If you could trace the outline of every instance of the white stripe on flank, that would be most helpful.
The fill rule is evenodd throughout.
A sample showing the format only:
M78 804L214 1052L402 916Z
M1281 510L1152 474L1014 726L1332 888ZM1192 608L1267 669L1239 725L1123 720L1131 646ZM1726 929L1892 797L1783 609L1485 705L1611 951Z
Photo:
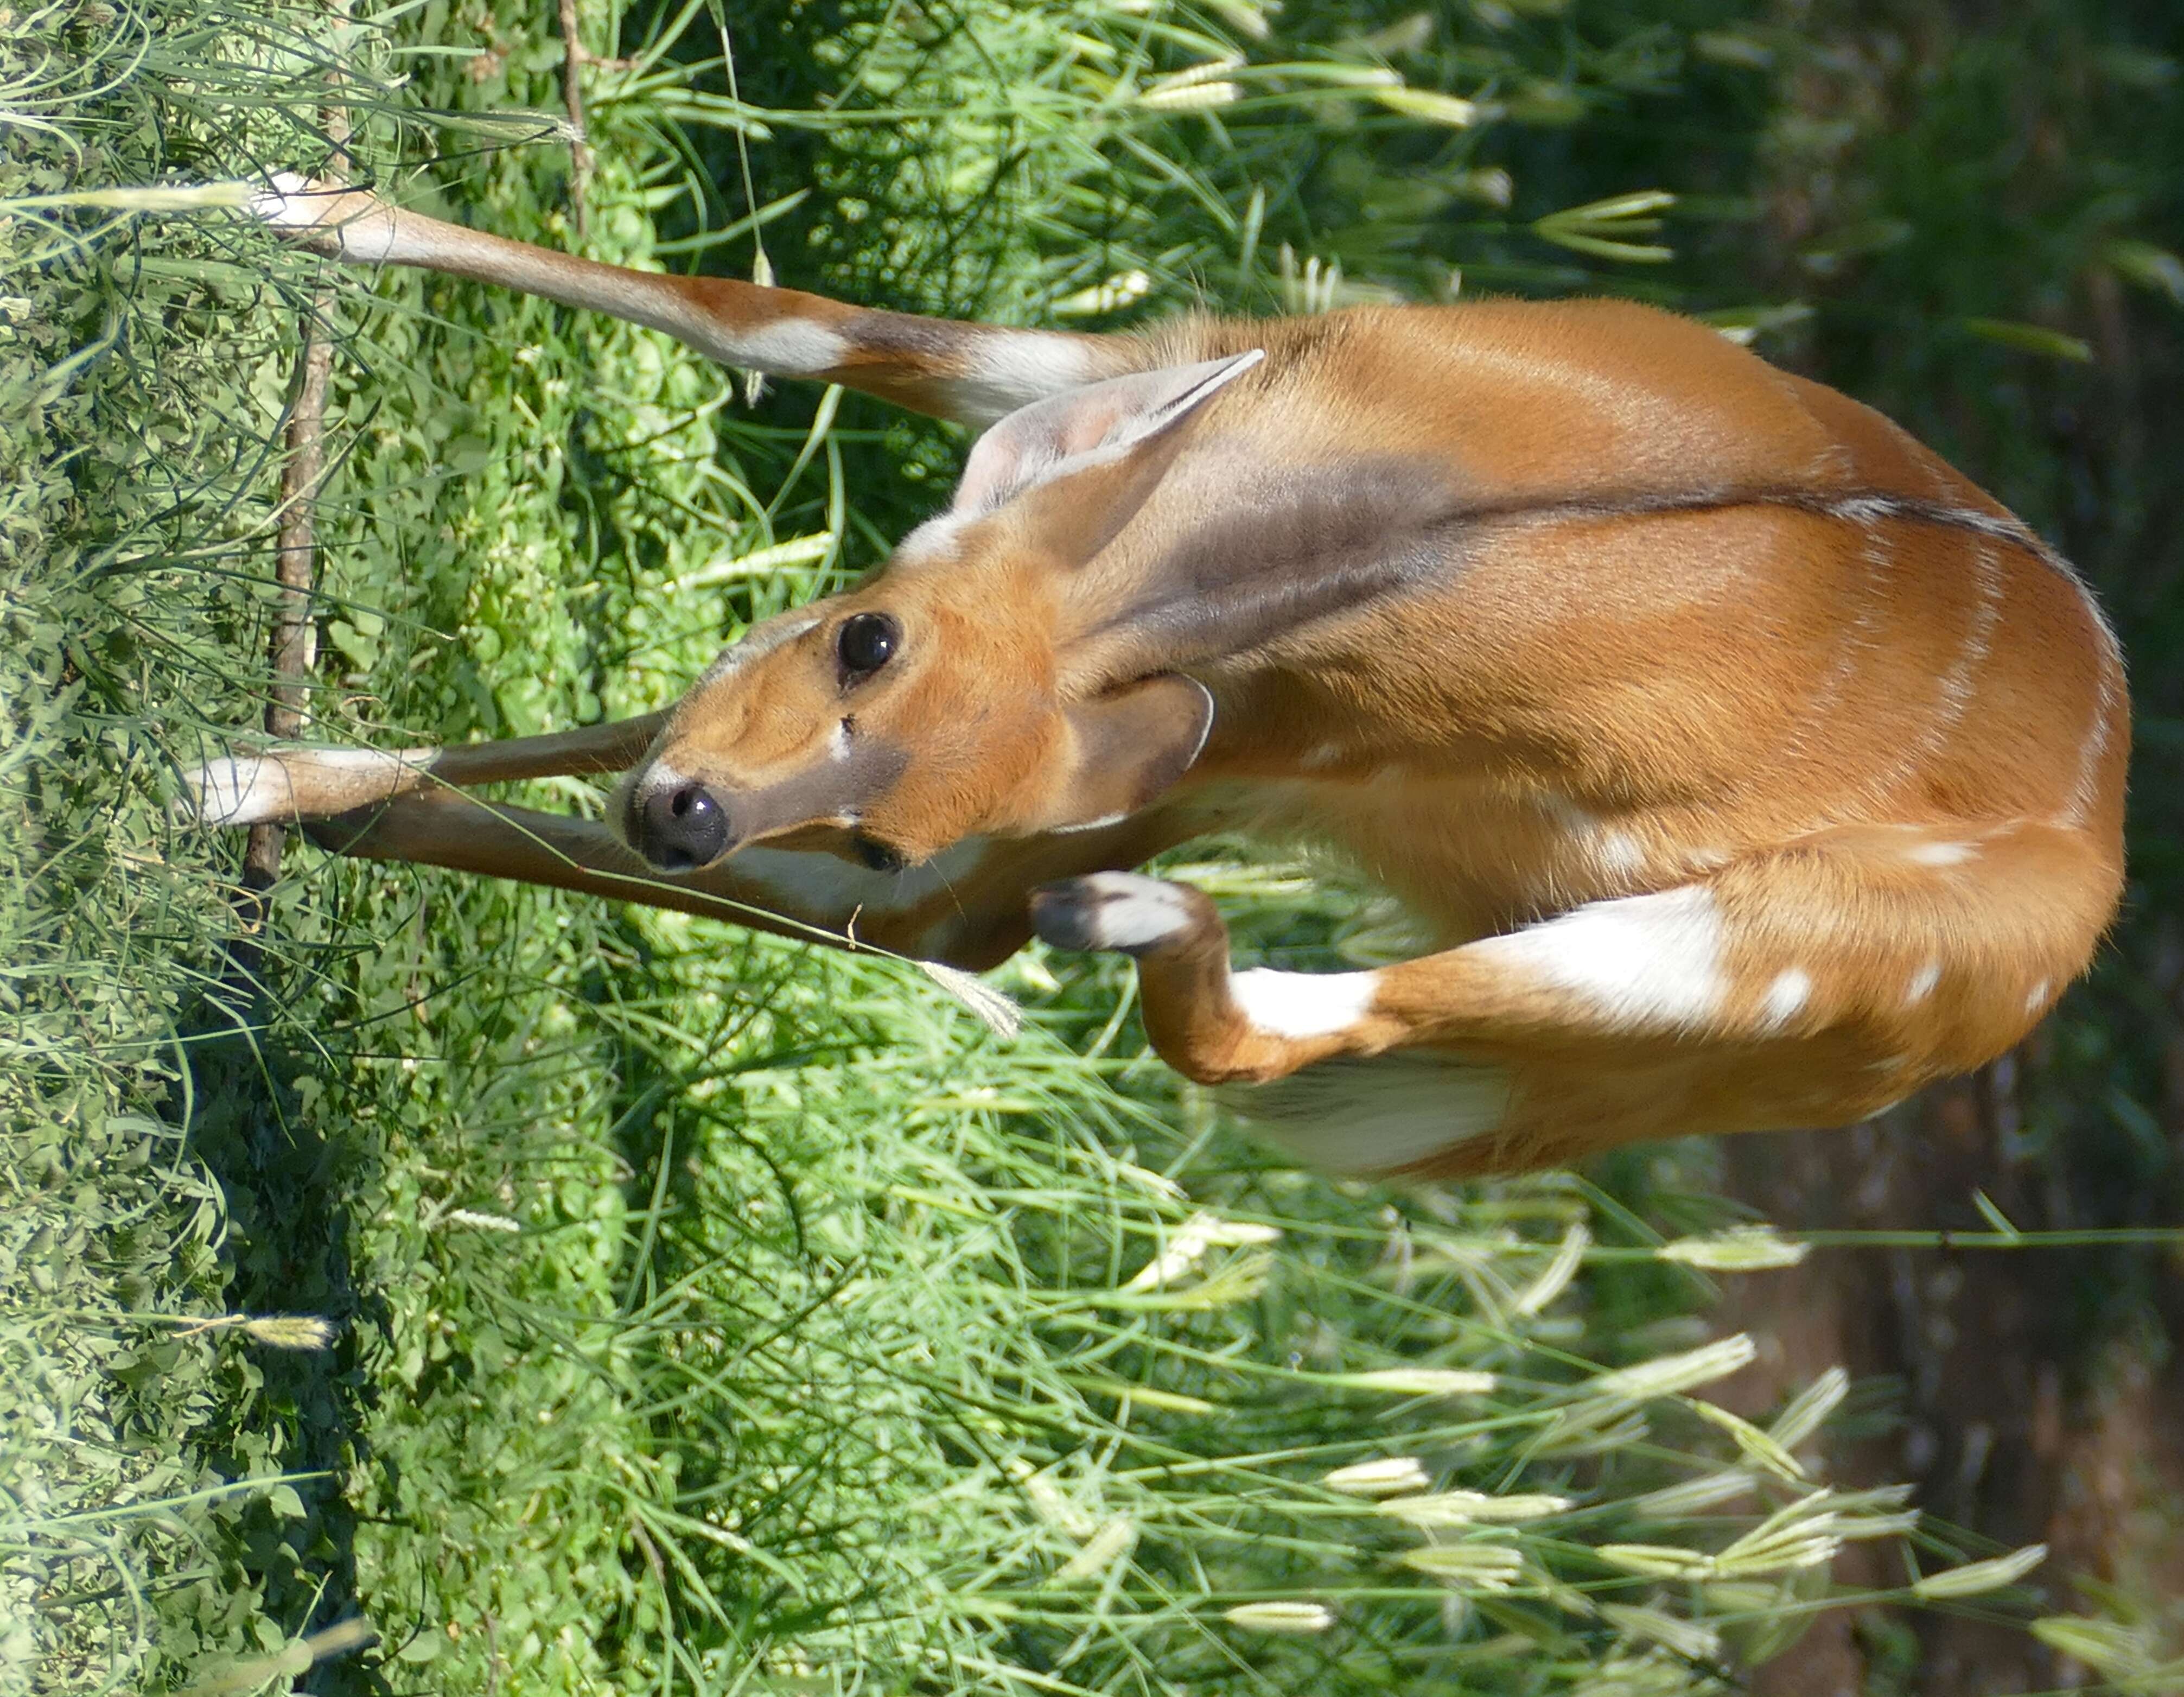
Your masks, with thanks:
M1587 999L1607 1022L1624 1027L1679 1030L1704 1025L1718 1016L1725 992L1721 915L1711 890L1692 885L1658 893L1587 905L1546 923L1470 946L1473 954Z
M1929 840L1919 844L1905 851L1905 858L1917 864L1939 868L1958 865L1975 858L1977 853L1977 846L1969 842Z

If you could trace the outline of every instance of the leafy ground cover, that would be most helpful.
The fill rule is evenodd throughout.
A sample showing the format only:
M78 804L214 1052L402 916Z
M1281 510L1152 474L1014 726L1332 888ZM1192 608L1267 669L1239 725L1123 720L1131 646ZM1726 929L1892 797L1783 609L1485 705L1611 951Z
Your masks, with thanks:
M555 896L292 853L253 947L237 951L233 848L176 821L176 772L263 717L278 461L301 317L337 336L311 736L363 743L526 732L657 705L744 624L869 565L950 475L959 443L849 398L742 394L694 357L628 327L437 281L329 274L214 204L98 199L110 187L227 183L329 158L337 109L352 167L410 203L554 245L578 243L559 18L547 8L88 3L0 19L7 298L0 302L0 689L6 700L6 1210L0 1219L1 1668L42 1689L404 1690L1711 1691L1783 1650L1812 1614L1997 1551L1911 1528L1899 1496L1830 1489L1812 1441L1846 1387L1825 1374L1755 1426L1706 1399L1746 1352L1698 1319L1708 1272L1792 1254L1626 1166L1613 1193L1568 1177L1406 1196L1364 1195L1273 1168L1143 1056L1122 973L1029 954L999 977L1030 1024L1003 1041L914 969ZM629 263L753 270L875 303L1094 324L1195 302L1297 310L1470 286L1640 287L1658 255L1646 197L1568 209L1525 185L1594 120L1669 87L1681 38L1656 25L1482 10L1468 22L1223 4L586 9L584 250ZM1254 952L1298 965L1364 956L1385 938L1327 878L1215 856L1194 865ZM1828 1560L1847 1539L1890 1547L1885 1585L1830 1589ZM1983 1569L1952 1607L2011 1605L2019 1572ZM572 784L532 799L596 807Z

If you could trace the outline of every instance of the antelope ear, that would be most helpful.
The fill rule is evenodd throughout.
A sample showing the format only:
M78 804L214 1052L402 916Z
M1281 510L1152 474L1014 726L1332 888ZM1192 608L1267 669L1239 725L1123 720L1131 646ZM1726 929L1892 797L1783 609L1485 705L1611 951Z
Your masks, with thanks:
M1039 504L1039 533L1045 544L1082 560L1098 551L1136 510L1167 469L1181 442L1180 427L1223 388L1264 359L1261 349L1223 359L1096 382L1029 405L998 421L973 446L950 509L961 518L980 518L1023 496L1067 481L1071 488ZM1084 538L1096 532L1098 539L1087 547Z
M1086 830L1115 822L1145 807L1183 776L1196 759L1209 734L1214 715L1214 700L1202 684L1179 674L1161 674L1064 710L1066 733L1059 760L1047 786L1045 804L1023 826L1028 831Z

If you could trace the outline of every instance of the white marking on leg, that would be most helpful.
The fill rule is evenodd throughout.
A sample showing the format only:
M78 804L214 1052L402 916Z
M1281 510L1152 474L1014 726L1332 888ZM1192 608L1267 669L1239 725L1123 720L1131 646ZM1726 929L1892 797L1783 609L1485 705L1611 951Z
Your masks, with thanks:
M1611 1023L1632 1027L1680 1029L1707 1024L1717 1016L1724 996L1722 920L1712 891L1694 885L1651 895L1590 904L1544 924L1470 946L1484 957L1585 997Z
M1779 974L1770 984L1763 997L1760 1011L1763 1020L1769 1029L1777 1029L1787 1024L1808 1003L1812 988L1812 979L1803 969L1791 968Z
M215 759L186 777L200 823L214 826L252 824L272 820L335 814L417 788L422 773L442 753L437 748L403 751L321 748L290 751L277 754Z
M284 764L270 757L220 758L204 764L185 779L198 822L208 826L244 825L294 814L294 787Z
M1250 1024L1258 1031L1286 1038L1312 1038L1346 1030L1359 1023L1371 1010L1380 976L1376 971L1323 974L1290 973L1262 969L1235 974L1230 982L1233 997Z
M413 258L412 245L402 241L393 210L369 193L317 182L292 171L275 174L270 192L255 196L249 204L249 210L270 227L292 235L322 232L334 240L340 258L365 264L398 262Z
M811 377L840 367L850 352L850 343L840 334L810 320L788 317L722 334L716 330L706 333L705 341L697 343L701 350L725 363L755 368L782 376Z
M1539 810L1610 879L1629 878L1641 870L1647 860L1646 849L1638 837L1630 832L1608 827L1596 816L1557 792L1546 790L1535 799Z
M1077 881L1089 887L1094 903L1085 925L1090 946L1097 948L1144 948L1160 943L1190 928L1193 917L1185 890L1162 879L1133 874L1106 872L1089 874Z
M1926 999L1936 989L1941 975L1941 967L1938 961L1930 959L1914 973L1908 982L1905 995L1905 1006L1914 1006Z
M975 338L969 346L964 372L942 384L952 416L974 424L988 425L1028 404L1096 380L1106 374L1096 369L1088 349L1072 338L1047 332L994 332Z

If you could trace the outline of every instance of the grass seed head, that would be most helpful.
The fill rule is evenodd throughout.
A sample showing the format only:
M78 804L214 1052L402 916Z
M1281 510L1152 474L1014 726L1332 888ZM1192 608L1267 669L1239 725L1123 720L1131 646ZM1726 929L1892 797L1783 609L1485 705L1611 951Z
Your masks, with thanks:
M1794 1266L1807 1259L1811 1246L1784 1239L1769 1225L1740 1226L1711 1236L1679 1239L1655 1250L1658 1259L1711 1271L1751 1271Z
M2048 1545L2037 1543L2002 1555L1924 1577L1911 1585L1912 1594L1922 1600L1962 1598L1983 1594L2011 1585L2041 1565L2048 1555Z
M288 1315L253 1316L243 1323L242 1331L254 1340L280 1348L304 1351L323 1350L331 1344L336 1328L327 1320L314 1316Z
M1483 1394L1496 1388L1498 1376L1486 1371L1426 1368L1392 1368L1335 1376L1334 1382L1346 1387L1403 1395L1440 1396Z
M1301 1601L1270 1601L1240 1605L1224 1610L1224 1618L1234 1625L1249 1630L1271 1633L1306 1635L1324 1632L1334 1623L1336 1617L1331 1610L1320 1604Z
M1754 1360L1758 1350L1750 1336L1741 1333L1702 1347L1603 1373L1593 1381L1590 1388L1599 1396L1629 1402L1641 1402L1657 1397L1682 1393L1727 1376Z
M1425 1490L1431 1482L1417 1457L1403 1456L1352 1464L1333 1470L1323 1477L1321 1482L1329 1488L1346 1494L1374 1498L1387 1497Z
M1487 1522L1506 1522L1530 1520L1566 1512L1572 1505L1571 1499L1541 1493L1523 1493L1498 1496L1478 1492L1457 1490L1404 1498L1384 1504L1379 1511L1418 1527L1451 1527Z

